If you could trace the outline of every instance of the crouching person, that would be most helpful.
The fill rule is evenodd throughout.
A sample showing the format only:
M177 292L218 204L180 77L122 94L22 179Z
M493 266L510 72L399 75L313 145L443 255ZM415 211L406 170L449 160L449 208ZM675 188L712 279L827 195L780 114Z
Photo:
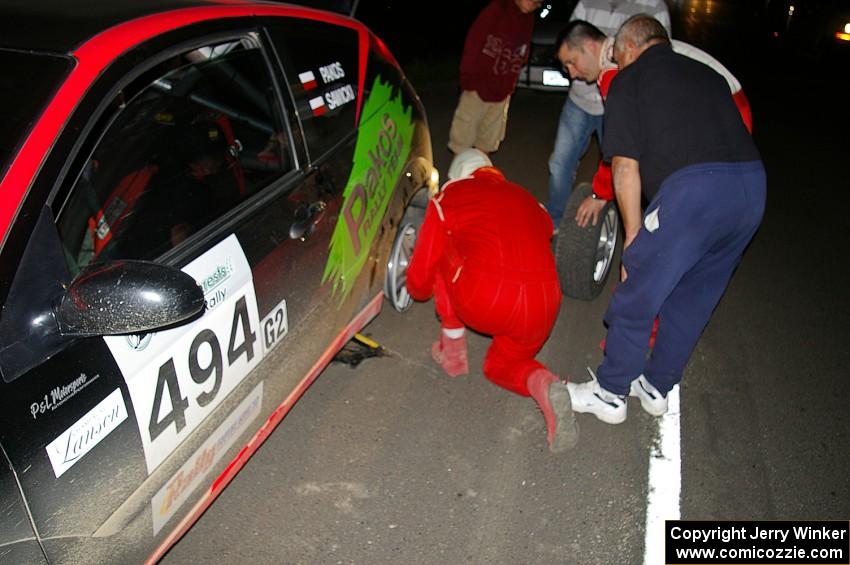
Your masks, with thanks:
M464 328L494 337L483 364L483 373L493 383L517 394L532 397L543 413L547 428L547 440L552 453L575 447L578 433L566 384L534 358L548 338L559 311L561 295L551 244L553 226L548 214L527 190L508 181L481 150L470 149L462 152L452 162L448 175L450 180L430 202L407 274L407 288L414 299L424 301L433 296L442 328L439 340L433 344L431 351L434 360L451 377L469 373Z

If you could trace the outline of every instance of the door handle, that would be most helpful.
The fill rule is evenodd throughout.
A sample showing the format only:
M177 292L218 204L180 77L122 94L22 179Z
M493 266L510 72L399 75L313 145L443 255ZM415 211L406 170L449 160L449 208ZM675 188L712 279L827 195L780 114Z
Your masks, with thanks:
M296 209L291 227L289 233L289 238L304 240L314 232L317 225L324 217L327 206L325 202L321 201L317 201L307 205L303 205Z

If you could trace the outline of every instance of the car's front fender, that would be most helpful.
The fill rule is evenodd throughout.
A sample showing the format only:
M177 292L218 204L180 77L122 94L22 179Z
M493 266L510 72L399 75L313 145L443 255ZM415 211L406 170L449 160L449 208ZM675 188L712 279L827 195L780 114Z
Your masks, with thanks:
M24 564L42 564L47 562L33 527L27 510L24 496L20 489L15 473L1 445L0 448L0 562Z

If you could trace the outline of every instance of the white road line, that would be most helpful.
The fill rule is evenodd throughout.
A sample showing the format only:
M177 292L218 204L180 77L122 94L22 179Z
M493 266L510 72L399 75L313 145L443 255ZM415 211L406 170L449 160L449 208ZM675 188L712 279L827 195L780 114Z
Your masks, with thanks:
M648 472L648 491L646 516L644 565L663 565L665 561L664 525L666 520L678 520L680 516L681 470L681 443L679 386L668 392L668 412L658 419L658 431L657 442L651 447Z

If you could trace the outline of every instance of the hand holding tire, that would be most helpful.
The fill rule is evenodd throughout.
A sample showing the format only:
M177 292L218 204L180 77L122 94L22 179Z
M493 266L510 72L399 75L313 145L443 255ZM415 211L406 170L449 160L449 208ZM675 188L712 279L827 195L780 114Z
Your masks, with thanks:
M605 206L607 201L595 198L592 196L587 196L582 201L577 210L575 217L576 224L581 228L587 227L589 220L593 226L596 226L599 220L600 213Z

